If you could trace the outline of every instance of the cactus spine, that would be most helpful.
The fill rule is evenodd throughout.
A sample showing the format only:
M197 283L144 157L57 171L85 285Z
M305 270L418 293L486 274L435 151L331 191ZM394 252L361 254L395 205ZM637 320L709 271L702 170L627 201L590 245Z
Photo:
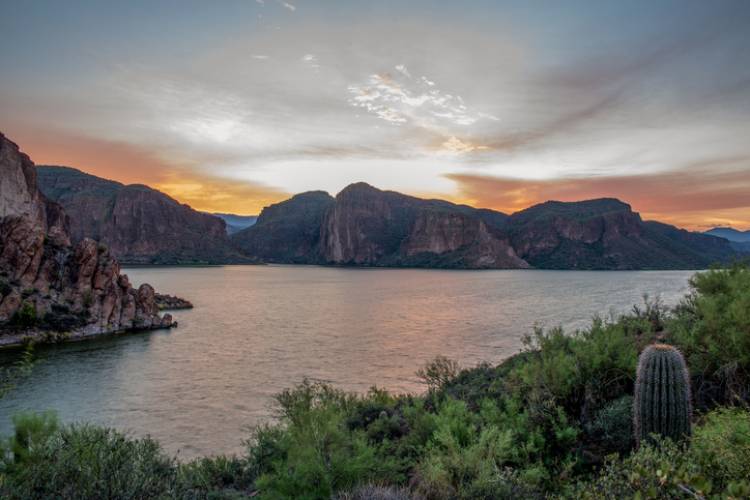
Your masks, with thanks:
M636 441L639 445L653 433L676 440L691 434L691 398L690 379L684 358L677 348L664 344L655 344L646 348L640 355L638 364L634 403L634 424Z

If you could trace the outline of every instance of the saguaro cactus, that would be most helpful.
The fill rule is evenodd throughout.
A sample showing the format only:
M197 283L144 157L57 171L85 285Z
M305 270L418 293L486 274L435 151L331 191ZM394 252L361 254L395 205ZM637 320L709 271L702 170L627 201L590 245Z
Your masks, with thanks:
M677 348L664 344L655 344L646 348L640 355L638 364L634 403L634 424L636 441L639 445L653 433L676 440L691 434L691 394L689 373L683 356Z

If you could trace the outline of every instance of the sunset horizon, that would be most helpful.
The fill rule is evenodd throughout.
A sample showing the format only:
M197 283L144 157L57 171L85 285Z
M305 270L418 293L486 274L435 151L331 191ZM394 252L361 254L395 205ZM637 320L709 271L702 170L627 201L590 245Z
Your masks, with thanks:
M477 2L463 6L417 2L403 6L354 2L337 8L323 2L258 1L229 3L217 10L197 3L183 9L134 3L124 6L31 2L17 6L24 24L2 22L0 62L10 69L0 76L0 128L39 164L64 165L119 182L146 184L202 211L253 214L298 192L321 189L334 194L350 183L363 181L384 189L511 213L546 200L573 201L605 197L619 198L645 217L698 231L721 225L750 230L750 126L745 118L750 101L749 43L744 29L749 7L741 2L677 2L586 5L585 9L567 9L550 1L541 9L514 2Z

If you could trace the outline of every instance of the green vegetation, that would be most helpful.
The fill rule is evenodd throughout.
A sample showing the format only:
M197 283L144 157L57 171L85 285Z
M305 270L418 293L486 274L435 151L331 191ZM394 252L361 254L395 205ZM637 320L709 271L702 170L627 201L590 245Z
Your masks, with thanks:
M181 465L168 457L150 439L131 439L115 431L87 426L61 426L48 416L23 416L16 419L16 433L3 444L0 466L0 496L7 498L322 498L360 499L627 498L749 498L750 489L750 269L744 264L699 274L692 279L693 291L673 311L651 301L616 319L595 319L587 330L566 334L561 329L537 330L525 340L526 349L497 366L483 365L464 370L443 357L419 371L428 389L422 396L396 395L374 388L364 395L347 394L324 384L306 383L277 395L278 420L254 430L243 456L205 458ZM688 367L693 390L692 438L675 441L655 435L636 449L631 416L640 396L634 394L639 354L657 341L681 349Z
M685 361L678 349L666 344L654 344L644 349L639 358L635 391L634 417L637 443L641 444L653 434L670 438L677 441L691 434L691 401L690 378Z

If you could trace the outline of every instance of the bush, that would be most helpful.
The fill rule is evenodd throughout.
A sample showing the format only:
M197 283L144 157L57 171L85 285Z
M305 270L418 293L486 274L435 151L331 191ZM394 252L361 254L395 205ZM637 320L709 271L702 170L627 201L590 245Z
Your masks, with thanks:
M596 414L591 422L586 425L586 432L589 438L597 442L603 448L603 454L629 452L633 446L633 396L627 395L609 403Z
M58 430L55 421L44 417L31 417L25 416L16 421L16 436L14 440L21 453L6 454L3 466L6 476L0 490L3 498L16 499L56 498L61 499L138 498L150 498L169 497L175 474L173 461L165 456L156 442L150 439L131 439L113 430L86 425L65 427Z
M409 489L369 484L357 488L349 492L342 493L336 496L334 500L417 500L410 494Z
M742 402L750 402L750 313L750 267L744 264L737 264L725 269L716 269L694 275L690 281L693 291L680 305L668 325L670 343L677 345L685 355L694 378L693 383L695 402L697 409L706 409L719 404Z
M378 454L376 448L369 444L363 431L349 429L346 424L346 410L353 407L354 397L332 389L324 384L303 383L298 389L283 392L277 399L283 430L264 428L259 430L250 452L265 451L261 457L251 455L250 459L264 462L256 467L263 472L255 484L264 498L329 498L336 492L349 489L359 484L377 480L391 482L396 482L401 479L395 472L397 468L393 460Z
M637 495L643 498L672 498L717 496L723 498L740 498L750 496L750 485L747 481L750 464L750 415L747 411L734 409L721 409L707 415L703 424L697 428L691 444L677 445L670 441L657 438L654 445L643 445L636 453L622 460L612 460L592 481L580 484L568 494L582 498L632 498Z
M253 490L255 476L247 460L234 457L219 456L210 458L203 458L178 466L174 496L185 499L224 498L228 499L248 497Z
M702 426L698 427L692 439L691 448L691 457L700 468L714 483L716 487L723 488L733 481L746 477L750 474L750 412L735 408L718 409L707 415Z
M32 328L37 325L38 320L35 305L26 301L16 312L11 319L11 325L22 328Z

